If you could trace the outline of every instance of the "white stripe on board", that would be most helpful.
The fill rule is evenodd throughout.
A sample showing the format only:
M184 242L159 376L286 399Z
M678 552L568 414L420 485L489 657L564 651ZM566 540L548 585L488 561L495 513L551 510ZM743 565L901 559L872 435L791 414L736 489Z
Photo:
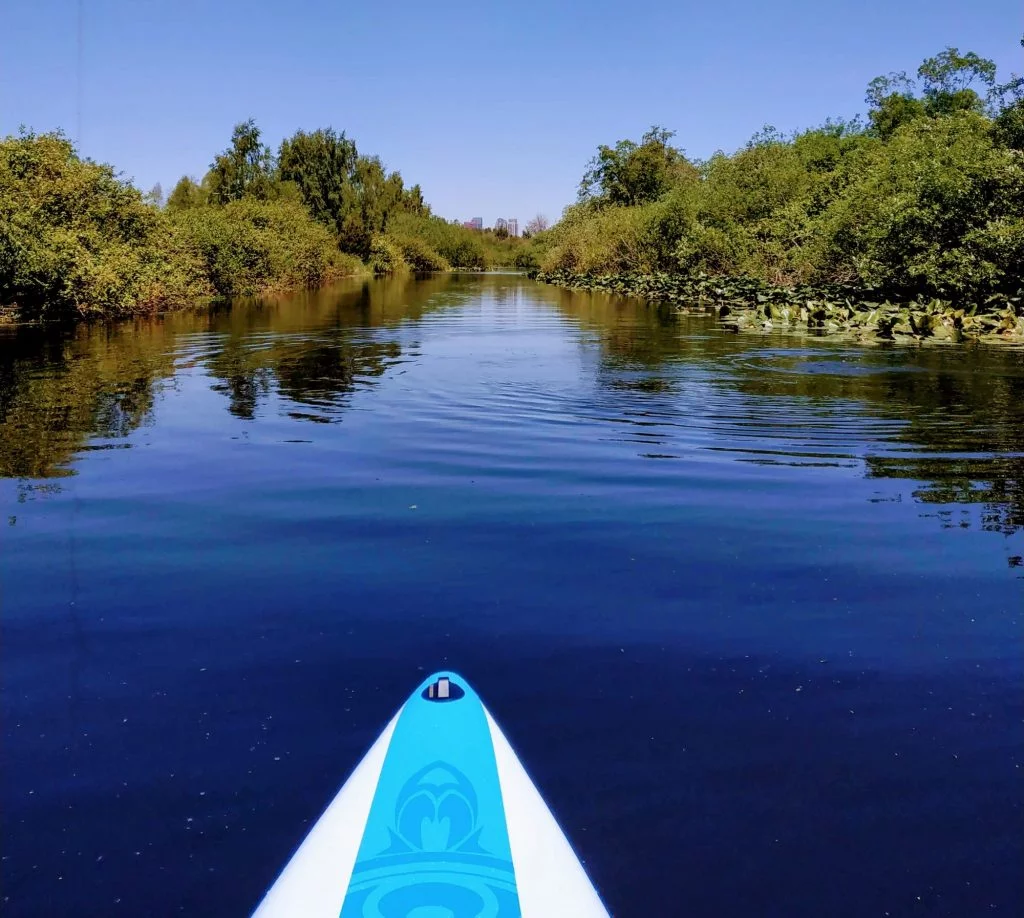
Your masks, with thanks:
M608 913L562 831L497 724L485 708L497 765L521 911L523 918L607 918Z
M394 729L401 713L401 708L381 734L310 831L254 913L254 918L291 918L296 915L305 918L338 918L347 889L373 799Z

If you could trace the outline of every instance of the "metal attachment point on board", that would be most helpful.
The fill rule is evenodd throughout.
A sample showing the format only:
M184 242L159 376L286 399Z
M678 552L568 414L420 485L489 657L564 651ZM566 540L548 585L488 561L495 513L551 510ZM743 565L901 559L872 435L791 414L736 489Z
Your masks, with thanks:
M424 699L437 702L445 702L454 701L464 697L465 693L462 688L448 677L439 677L436 682L429 685L422 695Z

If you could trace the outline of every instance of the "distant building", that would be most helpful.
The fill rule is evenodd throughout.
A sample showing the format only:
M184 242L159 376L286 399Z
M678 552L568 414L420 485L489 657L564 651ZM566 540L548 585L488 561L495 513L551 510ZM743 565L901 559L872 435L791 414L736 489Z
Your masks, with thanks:
M483 230L483 221L482 217L473 217L470 222L471 227L477 230Z
M497 218L494 228L496 232L505 231L507 232L508 228L508 221L504 218Z
M507 228L509 235L514 237L519 235L518 228L518 222L517 218L508 218L507 223Z

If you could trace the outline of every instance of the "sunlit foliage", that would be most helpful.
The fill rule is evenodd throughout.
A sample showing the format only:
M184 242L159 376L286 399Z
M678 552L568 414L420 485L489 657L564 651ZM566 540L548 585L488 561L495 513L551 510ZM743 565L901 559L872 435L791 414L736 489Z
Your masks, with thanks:
M177 239L157 208L145 202L140 192L120 179L111 167L80 159L71 143L60 133L37 135L25 132L0 141L0 306L14 306L24 318L62 315L124 314L161 308L210 293L193 253Z
M601 146L584 174L578 201L552 230L540 234L535 246L544 270L593 274L664 271L690 275L747 275L769 284L845 283L902 296L930 296L977 304L1018 294L1024 272L1024 120L1021 78L999 86L993 62L949 48L922 63L913 79L902 73L877 78L868 86L868 122L836 122L788 136L767 127L734 154L717 153L705 162L690 162L671 143L672 133L653 127L639 142L621 141L614 147Z

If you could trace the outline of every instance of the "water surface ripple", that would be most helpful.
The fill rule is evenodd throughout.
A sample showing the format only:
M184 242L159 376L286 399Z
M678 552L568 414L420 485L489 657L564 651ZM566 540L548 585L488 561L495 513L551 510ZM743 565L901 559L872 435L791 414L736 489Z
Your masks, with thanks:
M349 282L322 292L108 326L0 329L0 551L3 767L2 900L5 915L241 914L249 910L388 717L426 670L462 669L492 707L616 915L1006 915L1024 912L1020 782L1024 753L1021 635L1024 588L1024 352L1011 350L852 348L823 339L729 334L704 317L676 317L622 298L556 290L511 274Z

